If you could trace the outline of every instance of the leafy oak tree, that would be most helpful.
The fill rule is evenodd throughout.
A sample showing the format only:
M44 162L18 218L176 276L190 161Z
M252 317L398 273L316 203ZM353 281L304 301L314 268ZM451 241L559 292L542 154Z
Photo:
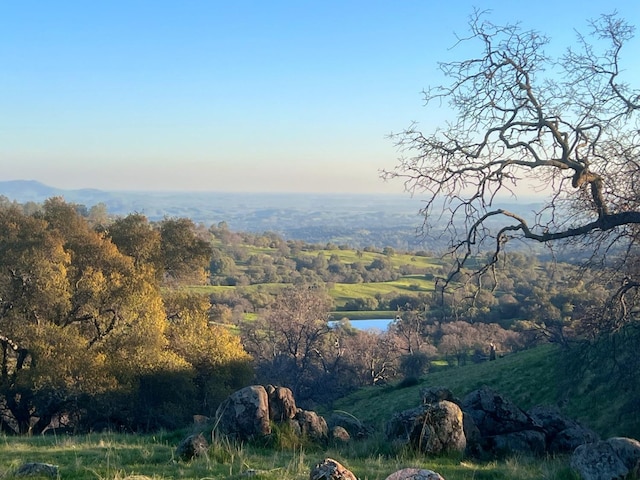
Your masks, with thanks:
M209 232L199 232L192 220L185 218L167 218L160 222L159 228L161 240L161 254L164 270L165 280L172 282L204 283L212 254L212 248L208 238L202 238Z
M131 258L121 254L113 244L91 229L74 207L57 198L45 202L42 213L27 216L16 208L2 209L0 215L0 334L2 371L0 377L0 427L7 432L41 432L55 416L78 409L84 399L115 389L132 392L140 375L161 368L181 369L187 363L167 350L164 334L166 323L159 291L154 278L145 271L136 269Z
M515 240L532 241L555 247L563 246L587 252L588 265L601 268L615 293L607 316L613 329L637 317L640 277L637 258L640 235L640 89L629 82L636 80L625 72L624 64L635 61L635 53L625 49L633 39L634 28L614 14L604 15L590 22L590 35L578 35L576 44L557 57L549 56L549 38L536 32L523 30L519 25L494 25L484 13L476 12L470 17L470 34L457 43L476 46L478 54L467 59L443 63L439 66L449 83L424 91L425 105L444 104L455 117L431 133L422 133L415 124L393 136L403 154L395 169L383 172L383 177L404 179L406 190L425 195L425 231L432 227L432 219L446 218L445 232L451 236L450 251L458 261L445 285L464 268L471 267L477 280L496 266L507 244ZM500 200L532 189L540 195L541 207L529 214L500 208ZM484 265L471 264L481 257L484 251L493 252Z
M250 374L247 355L242 348L238 338L222 327L210 326L208 320L209 301L171 294L163 298L156 267L151 265L153 256L140 255L145 237L157 245L157 236L149 233L145 223L135 220L142 234L130 241L140 247L121 252L105 231L95 231L74 205L54 197L31 215L14 205L0 207L0 431L7 433L40 433L52 422L73 419L69 423L78 428L91 428L98 423L132 429L182 426L185 419L209 406L247 379Z
M207 415L213 415L217 407L229 394L249 384L254 374L250 357L243 348L239 336L235 334L226 326L212 323L209 318L211 303L206 295L190 294L178 291L165 295L164 303L169 323L167 334L170 349L188 362L194 370L194 380L198 402L196 406L198 412Z

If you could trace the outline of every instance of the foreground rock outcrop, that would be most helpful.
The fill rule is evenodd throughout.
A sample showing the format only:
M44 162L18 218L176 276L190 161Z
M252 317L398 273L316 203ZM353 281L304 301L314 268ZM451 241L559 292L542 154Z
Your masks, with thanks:
M435 455L455 452L462 453L466 448L466 439L463 426L463 414L458 405L446 400L441 400L434 403L430 403L419 407L395 414L386 426L386 437L396 445L408 444L414 449L426 454Z
M471 392L460 401L445 387L428 387L420 391L421 406L394 414L386 427L387 438L396 444L409 445L414 449L427 454L438 454L448 452L464 452L468 455L482 457L497 457L515 453L535 454L554 453L572 453L578 446L600 440L596 433L562 414L558 408L549 406L537 406L526 412L504 396L486 386Z
M265 388L260 385L246 387L231 394L218 408L216 412L216 421L219 431L230 437L242 441L250 440L271 434L271 429L269 411L269 397Z
M504 396L487 387L483 387L468 394L462 401L461 406L465 413L472 419L480 434L480 440L479 451L500 455L517 452L542 454L546 449L546 439L541 427L524 411Z
M308 411L297 407L291 390L285 387L255 385L244 388L233 393L217 409L215 422L220 433L240 441L246 441L268 436L272 433L272 424L283 424L289 426L300 435L318 442L326 442L329 437L329 429L327 423L323 417L312 411Z
M358 478L349 470L337 461L330 458L325 458L314 466L311 470L309 478L311 480L358 480Z
M593 431L583 426L576 421L568 418L562 414L557 407L547 406L537 406L529 410L528 414L533 421L541 428L545 435L546 441L546 448L549 453L572 453L577 447L586 443L592 443L599 440L599 436Z

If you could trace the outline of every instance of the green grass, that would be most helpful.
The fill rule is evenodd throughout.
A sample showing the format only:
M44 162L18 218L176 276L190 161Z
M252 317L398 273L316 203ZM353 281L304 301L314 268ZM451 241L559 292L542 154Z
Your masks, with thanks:
M404 451L393 453L380 453L390 447L377 439L367 440L340 447L275 449L262 446L237 444L223 440L212 442L207 457L188 462L178 461L173 454L181 436L174 434L145 435L94 434L86 436L42 437L0 437L0 477L7 479L16 478L13 474L22 463L37 461L59 466L59 477L68 480L90 480L199 479L239 479L249 476L267 480L295 479L306 480L312 467L323 458L330 457L339 461L363 480L382 480L395 471L408 467L433 469L449 480L494 479L537 479L541 478L574 479L568 469L568 461L564 457L541 459L519 457L497 462L482 463L451 457L427 458Z
M420 390L427 386L445 386L460 398L468 393L485 385L505 395L522 408L526 410L538 404L563 405L564 413L580 421L603 434L612 433L609 425L604 425L595 418L592 406L593 397L586 395L574 395L580 381L567 374L563 352L555 346L547 345L537 348L509 355L495 361L450 368L440 365L424 377L419 384L404 388L391 385L362 389L336 402L333 408L348 412L363 421L380 429L393 413L417 406L420 402Z
M176 446L189 431L167 432L150 435L95 434L75 436L0 437L0 478L9 479L21 463L37 461L58 465L63 479L144 480L141 476L156 479L239 479L250 475L265 480L287 479L306 480L313 465L325 457L336 458L363 480L382 480L399 468L416 467L439 471L447 480L510 479L540 479L577 480L566 456L536 458L525 456L516 456L497 461L484 462L456 457L427 458L390 445L383 437L383 426L393 413L417 406L420 402L419 390L426 386L447 386L459 397L483 385L489 386L504 394L524 409L542 403L563 403L569 416L577 412L591 418L578 418L588 425L597 427L599 411L587 410L586 406L594 399L579 384L580 380L568 377L563 352L548 345L484 363L450 368L441 366L424 377L419 385L404 388L394 385L362 389L335 403L334 409L348 412L376 429L376 433L368 439L344 445L315 446L304 442L299 443L283 434L269 442L258 444L237 444L220 438L213 441L207 458L186 462L178 461L174 454ZM567 392L580 392L584 395L567 398Z
M432 372L423 377L419 384L400 389L401 384L364 388L336 402L333 408L348 412L371 426L382 428L394 412L401 411L419 405L421 389L427 386L446 386L459 398L485 385L505 395L521 408L527 410L536 405L557 405L565 415L593 429L604 438L615 436L640 437L640 421L636 382L621 382L608 363L584 364L578 349L566 351L552 345L545 345L536 348L499 358L495 361L456 367L432 364Z

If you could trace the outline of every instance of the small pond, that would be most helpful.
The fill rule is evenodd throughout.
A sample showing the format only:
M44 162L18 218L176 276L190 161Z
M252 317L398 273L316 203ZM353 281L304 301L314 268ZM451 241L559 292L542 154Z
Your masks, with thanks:
M355 328L360 330L364 330L375 329L381 331L387 331L389 324L395 320L392 318L388 318L386 319L366 319L350 320L351 325ZM329 326L337 323L336 321L329 322Z

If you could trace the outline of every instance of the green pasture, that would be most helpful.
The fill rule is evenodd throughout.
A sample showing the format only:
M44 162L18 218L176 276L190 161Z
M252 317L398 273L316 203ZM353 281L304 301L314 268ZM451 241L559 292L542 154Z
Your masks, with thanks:
M358 298L376 298L377 295L388 296L406 294L414 294L431 292L434 288L434 281L425 279L423 275L408 275L402 277L395 281L351 284L337 283L330 288L329 292L334 300L337 309L344 305L348 300Z

